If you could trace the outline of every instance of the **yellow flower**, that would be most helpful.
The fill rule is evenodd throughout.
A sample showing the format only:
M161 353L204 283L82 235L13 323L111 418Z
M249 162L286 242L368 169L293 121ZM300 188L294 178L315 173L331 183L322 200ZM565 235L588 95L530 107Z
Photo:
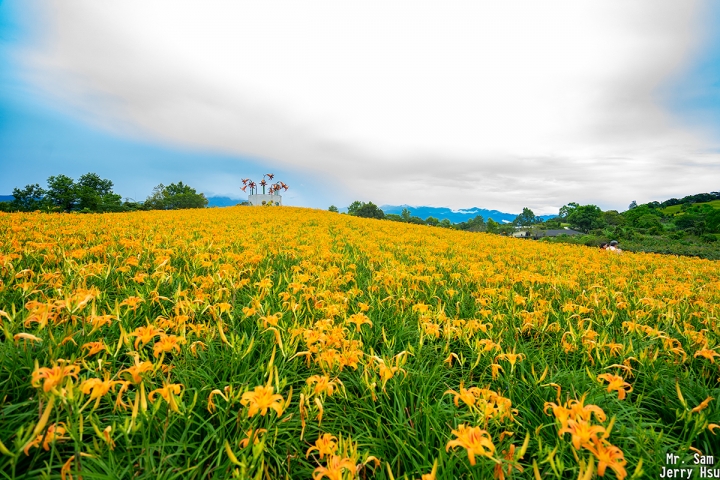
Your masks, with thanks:
M145 302L142 298L135 296L130 296L124 300L118 305L121 306L127 306L133 311L137 310L141 303Z
M152 340L156 336L161 334L163 330L155 328L152 324L147 326L143 326L136 328L134 332L130 333L129 336L133 336L137 337L133 346L137 349L138 347L138 343L142 343L143 346Z
M331 381L329 377L324 375L323 376L315 375L306 380L306 384L313 386L314 384L313 391L315 395L327 394L328 396L332 396L334 392L336 387L336 381Z
M181 337L177 337L176 335L165 335L163 334L159 340L154 344L153 349L153 354L156 358L162 353L171 352L169 351L176 350L179 354L181 350L180 345L181 343L185 343L185 339Z
M135 357L135 365L126 369L120 371L120 373L126 372L129 373L133 383L138 385L142 380L141 374L147 372L152 371L154 367L151 362L147 361L140 362L138 357Z
M66 430L63 422L58 424L51 424L45 434L40 434L35 437L35 439L26 444L23 450L26 456L29 455L29 448L38 447L42 441L43 450L49 451L51 442L64 439L66 438L61 436L66 433Z
M108 393L112 389L114 390L115 385L122 382L109 380L109 374L106 374L105 379L103 380L96 378L91 378L83 381L80 387L83 394L87 395L90 394L90 399L98 399Z
M715 363L714 361L714 357L716 357L720 356L720 354L714 350L706 348L699 350L694 354L695 358L699 356L701 356L711 361L711 363Z
M16 342L22 339L22 340L27 341L42 342L42 339L34 335L22 332L22 333L15 334L13 337Z
M278 394L273 394L273 386L257 386L254 390L243 394L241 400L241 404L245 406L249 406L248 415L248 419L260 412L261 416L265 416L269 408L275 410L278 416L281 416L283 411L283 397Z
M306 453L306 458L309 457L311 451L317 450L319 455L320 460L326 455L332 455L336 452L337 448L337 438L329 433L325 433L316 440L315 445L309 448Z
M279 319L282 314L272 314L274 315L269 315L261 316L260 319L263 323L263 328L268 328L268 324L273 326L277 326Z
M240 448L244 448L248 446L251 441L256 445L260 440L259 435L267 433L267 430L262 428L254 430L252 429L247 430L246 434L246 438L242 439L239 443Z
M567 426L563 428L558 432L561 437L564 433L570 433L572 437L572 442L575 449L578 450L582 447L589 445L592 439L597 439L597 434L605 432L605 428L597 425L592 425L588 422L580 419L576 420L571 419L567 421Z
M603 410L599 407L595 405L584 405L585 395L583 395L580 400L569 400L566 405L570 409L571 415L573 419L581 419L589 422L593 413L598 421L603 422L606 420L606 416Z
M693 413L697 413L703 410L708 407L709 403L715 398L709 396L691 411Z
M182 384L173 384L165 383L163 387L152 391L148 395L148 399L152 402L155 395L158 394L168 403L169 407L172 411L179 412L179 409L174 397L180 394L182 390Z
M598 461L598 475L603 476L607 467L610 467L615 473L619 480L623 480L627 475L625 468L627 462L624 458L624 454L618 447L614 446L603 440L592 438L592 445L586 445L586 448L591 451Z
M621 401L626 397L626 393L631 392L633 387L621 377L613 374L605 373L607 374L601 374L596 378L607 381L609 384L607 390L609 392L616 390L618 391L618 397Z
M342 480L343 476L343 469L352 472L355 470L355 465L350 458L344 458L334 455L327 460L327 467L323 467L321 466L316 468L313 473L313 480L319 480L326 477L330 480Z
M446 452L452 447L461 447L467 450L469 460L471 465L476 465L475 455L483 456L491 458L495 451L495 447L488 432L478 427L472 427L462 424L455 430L451 431L458 439L449 441L446 447Z
M361 327L363 324L367 324L371 326L373 325L369 318L365 314L361 313L357 313L350 316L347 320L348 323L354 323L356 326L356 331L359 332L361 331Z
M96 354L103 350L107 350L107 346L102 341L84 343L81 348L88 350L86 357L88 357Z
M77 381L77 377L79 372L79 367L75 365L64 365L50 368L44 367L40 368L36 368L32 375L32 385L37 388L41 380L44 380L43 385L43 391L48 392L61 384L65 378L74 377Z
M480 390L476 387L472 387L466 390L461 383L459 390L461 391L459 393L453 390L447 390L444 394L454 394L454 403L456 407L459 407L459 400L461 400L466 404L471 407L475 405L477 397L481 396L480 395Z

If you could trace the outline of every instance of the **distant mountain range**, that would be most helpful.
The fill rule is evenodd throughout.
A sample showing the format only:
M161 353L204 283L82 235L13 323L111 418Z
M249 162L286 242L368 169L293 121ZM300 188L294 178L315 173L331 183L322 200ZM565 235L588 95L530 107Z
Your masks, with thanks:
M406 205L395 206L391 205L384 205L380 207L386 214L401 214L402 210L406 208L409 210L412 216L416 216L424 220L429 217L433 217L439 220L447 219L454 223L458 223L466 221L479 215L486 221L491 218L498 223L510 223L516 218L518 214L505 213L495 210L489 210L476 207L466 209L454 210L444 207L439 207L419 206L415 207ZM556 215L540 215L538 217L544 220L558 216Z
M244 201L247 201L247 199L235 199L227 197L208 197L208 206L213 207L221 207L234 206Z
M247 200L245 199L234 199L227 197L208 197L209 206L215 206L219 207L234 206L242 202ZM0 195L0 202L10 202L14 200L14 197L11 195Z
M491 218L498 223L507 223L511 222L516 218L517 214L506 213L495 210L489 210L476 207L465 209L453 210L446 207L415 206L403 205L398 206L390 205L384 205L380 207L386 214L401 214L403 209L407 208L410 212L412 216L416 216L424 220L429 217L433 217L439 220L447 219L454 223L458 223L466 221L479 215L486 221ZM208 206L215 207L223 207L234 206L246 200L227 197L212 196L208 198ZM11 195L0 195L0 202L10 202L15 198ZM538 217L544 220L555 217L557 215L543 215ZM341 211L347 211L346 208Z

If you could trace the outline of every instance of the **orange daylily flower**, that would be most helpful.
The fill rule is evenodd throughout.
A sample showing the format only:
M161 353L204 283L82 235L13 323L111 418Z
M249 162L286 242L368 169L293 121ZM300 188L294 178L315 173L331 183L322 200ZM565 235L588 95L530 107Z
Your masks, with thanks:
M248 419L259 413L264 417L267 413L268 409L272 409L277 413L278 417L282 415L283 411L283 397L278 394L273 394L273 386L257 386L254 390L243 394L241 400L241 404L245 406L249 406L248 415Z
M181 353L180 344L185 343L185 339L181 337L177 337L176 335L166 335L162 334L160 339L153 344L153 357L159 357L163 353L170 352L174 350Z
M633 391L631 384L625 382L624 378L617 375L607 373L605 374L598 375L598 379L607 381L609 384L607 390L609 392L616 390L618 391L618 397L621 401L626 397L626 393Z
M446 447L446 452L452 447L461 447L467 450L469 460L471 465L476 465L475 455L485 456L491 458L495 451L495 447L488 432L478 427L472 427L462 424L455 430L451 431L458 439L449 441Z
M61 384L65 378L74 378L77 380L79 371L79 367L75 365L62 365L50 368L44 367L40 368L36 368L32 375L32 385L37 388L41 380L44 380L43 385L43 391L48 392Z
M586 445L586 448L591 451L598 461L597 467L599 476L603 477L607 467L610 467L615 473L619 480L623 480L628 474L624 468L627 462L622 451L618 448L601 439L593 438L591 445Z
M260 435L267 433L267 430L261 428L255 430L251 429L247 430L246 434L246 438L242 439L239 443L240 448L244 448L248 446L251 440L253 444L257 444L260 440Z
M332 396L334 392L337 387L337 382L340 380L333 381L327 376L314 375L306 380L306 383L311 386L314 385L313 390L315 395L327 394L328 396Z
M694 354L694 358L701 356L711 361L711 363L715 363L714 358L715 357L720 357L720 354L716 351L712 349L706 348L702 348L704 349L699 350Z
M88 357L96 354L103 350L107 351L107 347L101 339L100 341L84 343L81 348L84 350L87 349L86 357Z
M704 400L699 404L699 405L692 409L691 413L697 413L703 410L708 407L710 403L714 398L710 396L709 396Z
M572 441L573 447L577 450L589 444L592 439L597 439L597 434L601 434L605 432L605 428L598 425L592 425L587 421L579 419L577 420L569 419L567 422L567 426L558 431L561 438L564 433L570 433L572 437Z
M317 450L321 460L325 455L331 456L336 452L337 448L337 438L329 433L325 433L316 440L315 445L309 448L306 453L306 458L309 457L311 451Z
M326 476L329 480L342 480L344 470L354 472L356 467L353 461L349 458L343 458L333 455L328 459L326 467L317 467L313 472L313 480L320 480Z
M156 389L152 391L148 394L148 399L152 402L156 394L159 394L168 404L171 410L179 413L179 409L174 397L181 394L182 388L182 384L173 384L165 383L163 387Z
M159 329L152 325L138 327L128 335L137 337L134 343L135 350L140 342L143 346L149 342L155 337L163 333L161 329Z
M30 448L37 447L42 443L43 449L49 451L51 442L65 439L66 438L61 436L66 433L65 423L56 424L51 424L45 434L40 434L35 437L35 439L26 444L23 450L26 456L29 455Z

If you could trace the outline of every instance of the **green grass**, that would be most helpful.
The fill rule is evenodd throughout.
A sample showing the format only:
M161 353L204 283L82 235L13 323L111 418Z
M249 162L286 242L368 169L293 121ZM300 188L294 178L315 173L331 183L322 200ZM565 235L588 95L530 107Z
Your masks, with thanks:
M682 214L681 209L683 205L674 205L661 209L661 213L662 212L668 215L673 215ZM720 200L712 200L714 201L698 203L692 205L709 205L716 209L720 209Z
M360 467L357 478L416 479L438 465L438 479L492 479L496 461L482 457L471 467L465 449L446 449L461 423L487 429L497 449L495 457L530 438L517 478L532 478L535 461L542 478L571 479L581 472L576 456L589 457L587 449L575 450L545 407L547 403L572 399L599 406L615 424L607 440L624 452L629 478L657 478L667 452L690 458L692 447L720 457L720 441L707 430L708 423L720 423L720 387L718 362L695 356L701 336L710 348L718 348L718 264L701 259L634 254L616 255L581 246L526 241L293 209L243 208L191 213L163 212L109 216L0 216L0 234L9 239L0 249L0 393L0 438L12 455L0 455L0 478L61 478L61 467L70 459L73 478L102 479L310 478L325 461L306 451L326 432L356 442L359 463L371 454L382 461L380 468ZM176 412L159 396L136 414L115 404L119 388L101 397L97 408L78 387L87 378L124 378L120 372L134 364L133 355L157 365L145 378L148 393L167 382L183 385ZM31 385L33 371L56 364L62 358L81 366L80 375L59 398L50 423L64 422L67 431L61 440L22 452L51 394ZM362 341L362 355L357 367L326 366L303 355L311 349L304 333L331 327L346 340ZM139 327L174 319L181 308L189 308L187 324L208 327L198 333L178 326L162 328L187 340L179 349L159 358L152 354L159 337L137 347L127 334ZM512 401L513 418L487 418L461 402L457 407L448 391L461 387L487 388ZM31 301L67 300L78 289L99 288L99 296L75 312L65 308L45 326L31 321ZM250 417L240 395L267 383L290 401L283 413ZM325 374L343 384L333 396L322 396L322 423L314 398L301 408L300 394L309 395L308 377ZM620 371L626 361L632 390L622 401L597 376ZM277 326L282 345L257 315L246 316L242 309L258 302L266 313L283 312ZM422 332L418 304L430 305L427 318L443 328L439 338ZM369 305L370 324L357 329L343 322L363 304ZM377 358L391 364L397 356L400 370L382 386ZM219 336L218 323L209 308L225 301L231 308L222 314L227 342ZM241 448L239 444L248 429L267 429L260 443ZM93 313L113 315L111 323L94 332L86 319ZM479 319L485 327L472 333L455 330L454 321ZM102 340L110 349L88 357L81 345ZM227 400L214 395L215 411L207 410L210 392L232 387ZM136 294L146 300L135 311L118 303ZM141 391L131 384L123 396L130 405ZM687 358L671 353L666 345L672 340L680 345ZM284 292L302 305L295 313L285 303ZM21 332L36 335L42 342L15 339ZM480 341L499 343L501 350L485 351ZM97 433L110 426L113 446ZM499 354L522 354L514 366ZM714 397L702 412L690 411L708 397ZM119 270L133 257L140 263L126 271ZM257 284L268 277L273 285L263 292ZM98 246L79 261L72 254ZM622 347L613 354L604 345L615 342ZM338 314L329 313L332 305L347 309ZM494 377L492 364L504 368ZM56 273L63 284L51 284ZM240 465L227 454L226 443ZM296 282L305 286L293 294ZM158 262L171 252L169 262Z

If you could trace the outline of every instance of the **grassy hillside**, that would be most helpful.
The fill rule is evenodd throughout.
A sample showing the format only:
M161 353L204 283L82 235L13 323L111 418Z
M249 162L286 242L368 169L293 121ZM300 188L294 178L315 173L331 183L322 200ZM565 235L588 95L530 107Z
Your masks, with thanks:
M88 478L437 478L575 478L603 474L605 478L657 478L670 452L691 467L693 453L720 456L720 371L718 367L720 272L716 261L627 253L618 255L583 246L543 243L289 207L229 209L92 214L0 214L0 378L0 477L59 478L66 474Z
M681 213L681 209L683 205L674 205L660 209L664 214L671 215L675 215ZM692 205L696 206L705 205L709 205L716 209L720 209L720 200L712 200L714 201L706 202L695 203Z

